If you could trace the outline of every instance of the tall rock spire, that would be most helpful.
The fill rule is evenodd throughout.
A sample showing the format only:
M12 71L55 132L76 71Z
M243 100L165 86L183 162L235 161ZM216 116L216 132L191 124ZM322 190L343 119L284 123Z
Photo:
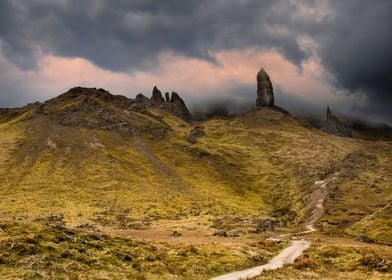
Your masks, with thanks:
M274 100L273 87L269 76L263 68L261 68L257 75L257 95L256 106L258 107L269 106L273 106L274 104Z
M326 120L321 130L327 133L332 134L339 136L346 137L352 137L352 132L350 127L340 121L332 112L329 107L327 107L326 118Z
M169 107L169 111L175 115L187 121L193 120L192 119L192 117L182 98L175 92L172 92L170 102L168 103Z
M154 105L158 106L164 103L165 101L160 90L155 86L154 87L152 93L151 101Z

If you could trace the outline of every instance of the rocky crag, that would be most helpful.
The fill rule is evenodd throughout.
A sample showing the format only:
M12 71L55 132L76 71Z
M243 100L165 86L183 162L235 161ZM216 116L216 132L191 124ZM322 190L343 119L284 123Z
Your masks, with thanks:
M290 115L290 113L284 109L275 105L274 104L274 97L273 86L270 78L268 74L265 70L264 68L261 68L256 77L257 83L257 91L256 108L268 108L273 110L278 111L287 115Z
M150 99L139 93L135 99L130 98L120 95L114 95L103 89L79 87L75 87L55 98L49 100L41 104L34 104L35 112L31 117L34 119L50 119L56 123L64 126L83 127L104 130L111 130L129 134L146 134L156 139L165 137L165 136L170 127L147 109L152 108L159 108L167 111L186 121L192 120L192 117L184 102L178 94L173 92L170 98L164 99L160 91L155 86ZM2 115L13 113L4 111ZM20 114L21 109L16 113Z
M186 121L191 121L192 119L191 114L182 98L176 92L172 92L171 95L167 92L165 94L165 99L160 91L155 85L152 92L152 98L147 98L141 93L136 96L134 104L130 107L136 110L144 111L152 107L161 108L166 110Z
M352 132L351 128L340 121L331 111L329 107L327 109L326 116L326 120L321 130L327 133L332 134L343 137L352 137Z
M261 68L259 72L257 74L257 95L256 106L258 107L269 106L273 106L274 104L274 96L272 83L269 76L266 71L262 68Z

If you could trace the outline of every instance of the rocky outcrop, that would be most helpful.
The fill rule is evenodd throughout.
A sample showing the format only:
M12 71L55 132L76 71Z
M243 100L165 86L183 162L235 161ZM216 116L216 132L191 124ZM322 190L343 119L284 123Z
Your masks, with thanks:
M182 98L175 92L172 92L171 95L167 92L165 94L165 98L163 98L161 91L155 86L153 89L151 98L148 98L141 94L138 94L135 99L135 103L129 108L132 110L136 110L140 112L144 108L153 108L155 107L167 110L167 111L186 121L192 120L191 114Z
M258 107L269 106L273 106L274 104L274 100L273 87L269 76L263 68L261 68L257 75L257 95L256 106Z
M153 106L159 106L166 102L165 101L160 90L155 86L154 87L152 92L152 96L150 100Z
M190 113L183 100L177 93L173 92L171 96L167 93L164 98L160 90L155 86L153 89L151 99L140 93L133 99L120 95L114 95L103 89L78 87L73 88L63 94L44 103L36 105L38 114L48 115L56 117L58 123L63 125L78 126L84 126L107 130L117 130L123 132L132 132L132 126L128 119L130 115L125 113L131 111L149 115L148 108L159 108L167 111L181 118L186 121L190 121L192 118Z
M274 232L274 229L273 222L274 221L266 219L268 220L261 220L257 226L256 229L256 233L269 232Z
M144 113L148 113L146 109L152 101L141 94L138 94L135 100L119 95L111 95L108 91L101 89L76 87L57 97L47 101L40 106L36 111L36 116L46 118L64 126L82 127L131 134L137 133L142 134L146 134L155 139L159 139L164 138L169 128L164 122L152 121L151 116L147 117L139 114L130 114L129 110Z
M343 137L352 137L352 133L351 128L343 123L334 115L332 113L329 107L328 106L326 116L326 120L321 130L327 133L332 134Z
M140 93L138 94L137 94L135 98L135 102L139 103L143 103L143 104L147 105L148 101L149 103L149 98L148 98L141 93Z
M149 101L149 99L142 94L140 93L138 94L137 94L131 105L127 108L127 110L132 111L134 111L142 113L147 113L147 105Z
M172 92L170 100L171 101L166 103L168 110L173 114L181 118L186 121L190 121L192 118L191 114L182 98L175 92Z

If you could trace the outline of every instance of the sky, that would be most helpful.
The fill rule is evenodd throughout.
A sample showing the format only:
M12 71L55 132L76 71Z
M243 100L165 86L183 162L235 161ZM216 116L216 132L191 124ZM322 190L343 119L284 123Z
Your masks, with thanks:
M296 114L321 113L329 106L335 111L381 122L392 123L391 95L392 87L392 0L206 0L90 0L0 0L0 107L22 106L29 102L42 101L56 96L75 86L104 88L113 93L134 97L139 91L150 97L154 84L163 91L176 91L184 98L189 106L195 110L214 104L225 104L235 111L255 103L256 97L256 75L261 66L268 72L273 83L276 104Z

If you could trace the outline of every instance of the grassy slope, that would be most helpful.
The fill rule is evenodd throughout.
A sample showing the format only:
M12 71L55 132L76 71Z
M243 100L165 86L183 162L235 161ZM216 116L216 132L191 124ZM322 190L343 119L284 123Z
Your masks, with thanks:
M391 143L366 141L336 137L302 127L295 119L265 108L233 119L212 119L200 124L206 133L196 144L187 143L186 136L193 127L165 112L155 109L150 112L157 117L147 117L150 126L159 118L171 128L165 139L153 139L145 134L135 139L132 135L114 132L59 125L47 118L26 118L29 112L20 117L1 121L0 139L1 167L0 212L5 228L30 226L20 237L23 242L29 235L56 234L52 227L59 221L69 228L76 228L86 224L109 233L99 244L112 250L120 250L126 240L113 237L115 230L158 225L162 219L168 219L174 226L189 218L194 217L214 228L218 220L222 228L230 228L230 217L245 217L253 221L260 217L275 215L282 226L293 226L302 221L309 187L315 181L339 170L338 187L329 201L327 215L322 223L325 231L344 231L350 234L366 234L377 240L389 242L390 233L387 202L391 199L390 173ZM244 254L231 258L232 249L215 244L211 249L206 245L199 245L196 256L191 253L176 259L177 265L186 267L192 264L195 268L188 273L203 275L217 274L219 270L250 265L254 258ZM85 272L91 269L103 277L104 271L113 277L124 277L125 273L149 274L164 273L187 276L178 269L171 269L169 264L174 265L170 256L164 255L161 260L155 260L153 264L166 263L165 267L124 270L124 262L107 267L112 260L102 259L101 252L93 250L88 252L104 266L96 269L84 260L75 263L83 266ZM2 255L4 266L0 265L0 273L20 275L31 272L27 256L12 249L9 256ZM59 244L51 254L45 247L37 254L44 259L46 255L54 258L49 262L71 264L70 259L61 261L61 254L70 244ZM153 250L146 243L136 248L146 258ZM279 248L262 246L265 257ZM13 231L3 230L3 238L9 239ZM13 269L7 264L20 261L22 265ZM159 244L163 251L173 249L171 245ZM49 273L39 265L34 271L38 273ZM38 241L41 247L49 241L44 237ZM144 114L132 117L142 123ZM206 268L213 258L216 266ZM20 220L14 225L12 219ZM62 274L60 267L56 273Z
M259 280L264 279L359 279L391 279L392 275L392 251L389 246L361 243L345 238L333 237L316 233L313 240L311 247L291 265L285 267L277 271L266 272L262 276L255 278Z

